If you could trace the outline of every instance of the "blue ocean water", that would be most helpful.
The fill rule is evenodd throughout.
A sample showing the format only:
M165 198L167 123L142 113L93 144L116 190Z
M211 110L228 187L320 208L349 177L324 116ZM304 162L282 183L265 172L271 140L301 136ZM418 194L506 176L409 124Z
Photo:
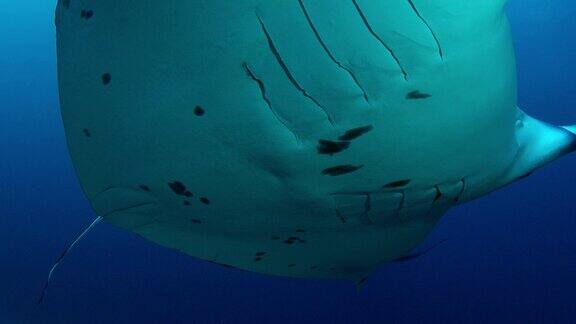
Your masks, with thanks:
M565 157L528 178L479 200L448 212L427 242L449 239L442 247L410 263L382 266L370 279L365 288L358 292L355 286L347 282L277 278L222 268L152 244L126 231L104 224L98 226L68 257L55 277L45 303L37 306L37 298L49 268L65 244L95 217L79 188L67 151L58 109L53 11L56 1L4 1L0 2L0 323L267 323L271 322L388 323L564 323L576 321L576 237L575 233L576 155ZM532 115L555 124L576 124L576 43L572 40L576 27L576 4L572 1L512 0L508 8L514 32L518 58L520 106Z

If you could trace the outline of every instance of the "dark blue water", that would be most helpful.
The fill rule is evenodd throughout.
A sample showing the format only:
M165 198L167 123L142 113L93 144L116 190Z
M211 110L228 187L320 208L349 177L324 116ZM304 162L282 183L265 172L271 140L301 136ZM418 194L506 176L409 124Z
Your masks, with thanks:
M73 238L94 216L81 192L68 156L58 109L53 13L54 1L21 0L0 2L0 323L114 323L291 322L458 323L559 323L576 321L576 216L576 155L564 158L529 178L482 199L453 210L444 218L428 242L449 238L448 242L428 255L407 264L382 266L374 275L359 294L353 285L343 282L275 278L217 267L151 244L130 233L105 224L98 226L70 255L56 275L46 302L40 306L35 303L48 269L67 241ZM576 4L570 0L513 0L509 7L517 48L520 84L520 105L532 115L557 124L576 124L576 43L573 36L576 31Z

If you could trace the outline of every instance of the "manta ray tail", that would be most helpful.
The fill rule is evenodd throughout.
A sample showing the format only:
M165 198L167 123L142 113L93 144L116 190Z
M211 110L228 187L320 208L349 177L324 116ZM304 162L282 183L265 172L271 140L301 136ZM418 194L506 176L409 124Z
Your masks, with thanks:
M44 301L46 294L48 288L52 278L53 274L65 257L79 242L95 225L102 221L103 217L97 217L87 228L83 230L77 238L70 244L66 244L65 249L61 253L52 267L49 272L47 280L44 285L41 292L40 296L38 300L38 304L40 304Z

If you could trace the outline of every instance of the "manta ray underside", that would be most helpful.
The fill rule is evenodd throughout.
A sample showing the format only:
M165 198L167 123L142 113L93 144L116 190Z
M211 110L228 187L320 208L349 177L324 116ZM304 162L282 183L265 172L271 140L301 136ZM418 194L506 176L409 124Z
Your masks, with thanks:
M421 242L448 209L502 187L574 149L574 135L569 128L556 127L535 120L517 108L515 59L509 27L503 8L505 1L417 0L202 0L72 0L60 1L57 10L59 80L62 111L70 152L83 188L96 213L106 221L159 244L205 260L260 273L296 277L340 278L358 280L382 263L404 258Z

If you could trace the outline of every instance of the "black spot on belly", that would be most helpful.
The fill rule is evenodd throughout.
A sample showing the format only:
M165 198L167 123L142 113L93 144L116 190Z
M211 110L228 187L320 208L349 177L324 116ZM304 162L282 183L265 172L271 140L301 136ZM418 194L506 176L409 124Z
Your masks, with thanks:
M194 114L197 116L203 116L205 114L205 110L200 106L196 106L194 110Z
M139 188L144 191L149 192L151 191L150 187L146 185L139 185Z
M287 244L292 244L297 242L300 243L306 243L306 240L302 239L303 238L292 236L294 237L289 237L288 239L283 242Z
M267 254L267 252L258 252L254 254L258 257L261 257Z
M90 130L88 129L83 129L83 132L86 137L90 137L92 136Z
M210 204L210 200L209 199L205 197L201 197L200 200L203 204L208 205Z
M357 166L351 165L340 165L342 166L337 166L325 169L322 172L323 175L334 176L339 176L354 172L362 168L364 166L362 165Z
M296 266L296 264L289 264L288 267L291 268Z
M410 92L406 95L406 99L411 100L418 100L430 98L432 95L425 93L423 93L417 90Z
M112 79L112 77L110 73L106 73L104 74L103 74L101 78L102 78L102 83L105 85L109 85L111 83Z
M178 181L175 181L168 184L169 186L175 194L183 196L185 196L186 192L187 192L186 187L182 182Z
M80 16L81 14L81 18L85 19L89 19L93 17L94 13L92 10L82 10Z
M288 239L284 241L285 244L290 245L294 244L296 241L294 240Z
M190 221L194 224L201 224L202 222L202 221L197 219L193 219Z
M406 186L412 181L409 179L404 179L406 180L401 180L392 182L387 184L382 187L386 188L397 188Z
M374 129L372 125L367 125L369 126L365 126L352 129L348 130L345 134L339 137L340 140L345 141L350 141L356 139L369 132Z
M343 151L349 148L350 144L350 142L341 142L343 141L338 142L327 140L319 140L319 145L317 146L317 150L319 154L324 154L331 155L342 152Z
M254 260L256 262L258 262L262 260L262 257L255 257Z

